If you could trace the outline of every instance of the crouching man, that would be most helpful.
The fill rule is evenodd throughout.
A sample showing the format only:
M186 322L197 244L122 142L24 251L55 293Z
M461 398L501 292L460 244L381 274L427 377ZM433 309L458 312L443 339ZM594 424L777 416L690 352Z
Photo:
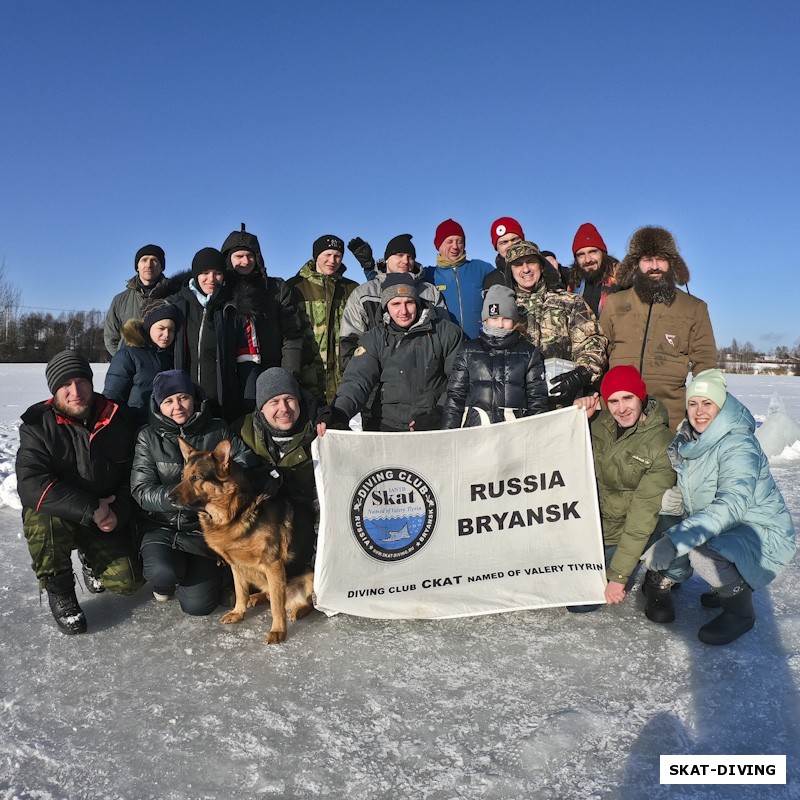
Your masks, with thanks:
M247 446L281 477L283 489L292 505L294 512L291 553L293 558L287 566L287 579L311 569L316 541L315 527L318 506L310 444L316 436L314 422L316 415L316 403L310 392L301 389L298 382L291 373L281 367L272 367L259 375L256 385L256 411L247 415L234 425L234 429Z
M32 566L42 588L47 590L51 610L60 630L66 634L84 633L87 629L86 618L76 598L71 557L72 550L78 549L87 590L96 594L107 589L121 595L130 595L143 584L137 549L128 525L134 506L128 489L135 431L120 405L93 391L91 366L84 356L69 349L54 356L46 366L45 375L52 398L32 405L23 415L16 464L18 493L23 507L23 529L32 559Z

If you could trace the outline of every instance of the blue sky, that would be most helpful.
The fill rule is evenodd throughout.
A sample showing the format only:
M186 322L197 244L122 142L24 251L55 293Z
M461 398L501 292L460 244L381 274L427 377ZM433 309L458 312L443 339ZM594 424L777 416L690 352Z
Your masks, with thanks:
M800 279L793 258L800 215L799 5L791 2L555 3L411 2L397 3L35 2L4 5L0 57L0 255L27 308L104 309L132 274L137 247L152 241L165 247L168 275L188 267L196 250L221 243L242 221L259 236L270 273L288 278L310 257L312 240L323 233L365 237L379 254L394 234L412 232L420 262L434 263L434 227L449 216L466 229L468 255L493 260L489 223L502 214L519 218L528 237L569 264L574 231L585 221L596 223L612 254L622 258L632 231L644 224L660 224L672 230L692 273L690 291L707 301L719 345L749 340L759 349L800 344L796 307ZM349 277L363 279L357 264L348 253Z

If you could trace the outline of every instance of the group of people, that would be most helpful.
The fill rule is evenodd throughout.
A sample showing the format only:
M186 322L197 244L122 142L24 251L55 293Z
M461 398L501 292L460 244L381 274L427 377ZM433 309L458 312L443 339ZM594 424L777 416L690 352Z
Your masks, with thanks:
M723 611L698 634L703 642L724 645L753 626L752 590L767 584L791 558L795 547L792 521L755 438L753 416L726 390L706 304L688 293L689 271L670 232L657 226L637 229L621 262L612 257L595 225L583 223L575 234L570 268L526 237L518 220L502 216L490 226L496 265L467 257L465 230L450 218L435 228L436 265L420 266L411 234L394 236L376 261L371 245L357 236L346 245L366 274L362 285L344 277L345 240L324 234L312 243L311 257L288 282L268 275L257 237L243 227L228 236L220 249L204 247L192 259L191 271L166 278L164 249L148 244L135 253L135 275L113 300L105 321L105 342L111 358L103 393L95 393L89 362L74 350L56 354L44 371L52 397L24 413L16 466L24 529L36 573L60 630L72 634L86 631L86 620L75 593L70 551L78 549L87 590L131 593L148 580L157 602L175 597L188 614L209 614L219 603L229 570L204 543L196 511L179 506L172 494L183 466L178 437L203 450L230 438L233 456L265 493L286 492L296 512L290 574L311 568L318 506L309 444L330 427L410 433L498 423L578 403L589 413L606 555L608 604L624 600L641 558L648 567L644 582L647 618L660 623L673 621L672 588L696 570L713 588L701 601Z

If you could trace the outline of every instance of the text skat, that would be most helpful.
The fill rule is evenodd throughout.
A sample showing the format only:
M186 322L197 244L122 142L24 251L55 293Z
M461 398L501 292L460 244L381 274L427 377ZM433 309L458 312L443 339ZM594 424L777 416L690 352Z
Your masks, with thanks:
M561 472L557 470L550 473L531 474L523 477L513 477L506 480L492 481L485 483L471 484L470 489L470 499L473 503L478 500L496 499L505 495L511 496L566 486Z
M477 516L473 518L462 518L458 520L458 536L466 535L507 531L517 528L527 528L547 522L551 523L571 519L580 519L581 515L577 509L578 500L569 502L558 503L526 509L522 511L504 512L500 514L490 514Z

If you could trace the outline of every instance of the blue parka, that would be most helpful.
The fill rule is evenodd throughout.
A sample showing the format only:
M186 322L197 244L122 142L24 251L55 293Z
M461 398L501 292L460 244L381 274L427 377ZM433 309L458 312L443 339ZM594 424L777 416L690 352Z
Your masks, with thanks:
M496 270L487 262L477 259L470 259L456 266L430 266L424 268L424 279L434 285L443 295L452 320L461 326L468 338L476 338L479 333L483 300L483 284L485 277Z
M754 434L755 422L750 412L732 394L727 394L726 401L718 414L702 434L694 438L688 420L684 420L670 446L669 452L683 498L686 519L666 532L681 556L704 543L734 564L742 576L753 589L770 583L792 558L796 548L795 534L791 516L770 472L768 460Z

